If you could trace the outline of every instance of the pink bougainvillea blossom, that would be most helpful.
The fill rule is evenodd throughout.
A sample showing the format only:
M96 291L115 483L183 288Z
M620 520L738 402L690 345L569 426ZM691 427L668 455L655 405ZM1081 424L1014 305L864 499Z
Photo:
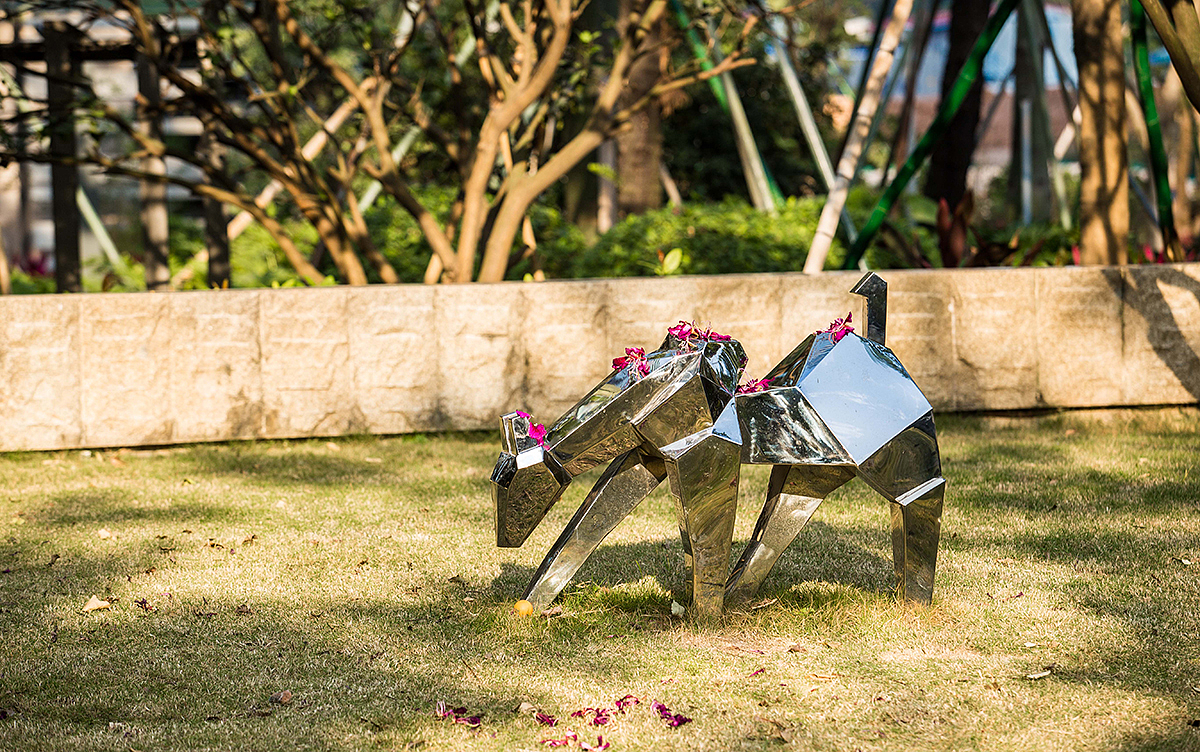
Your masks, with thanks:
M718 333L710 329L701 328L694 322L679 321L677 325L668 329L668 333L678 340L681 348L687 351L692 351L703 343L710 341L732 341L731 336Z
M670 708L661 702L655 701L652 705L653 709L668 726L675 728L690 722L692 719L677 713L673 713Z
M557 725L557 720L555 717L539 711L534 714L534 718L540 724L553 727Z
M619 370L631 365L635 366L635 371L639 376L643 377L649 374L650 370L650 366L644 348L626 348L625 355L614 359L612 365L614 370Z
M535 440L540 447L546 448L545 438L547 434L547 430L543 424L534 422L530 414L520 411L516 411L517 415L527 420L529 424L529 437Z
M839 342L849 333L854 331L854 328L850 325L852 317L852 311L844 319L840 318L831 323L827 329L819 330L818 333L829 333L835 343Z
M580 749L590 752L602 752L610 747L610 743L605 741L602 735L598 735L596 744L592 745L585 742L580 742Z
M756 381L752 381L738 386L736 392L738 394L746 394L766 391L770 386L768 379L764 378Z
M636 696L631 695L627 695L616 700L615 703L616 709L623 714L627 708L638 705L640 702Z

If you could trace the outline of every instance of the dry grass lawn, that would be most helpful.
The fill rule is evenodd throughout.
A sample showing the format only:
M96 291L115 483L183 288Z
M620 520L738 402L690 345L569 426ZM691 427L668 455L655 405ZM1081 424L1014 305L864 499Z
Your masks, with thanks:
M610 537L559 601L561 614L517 619L510 607L590 484L582 477L522 550L495 549L487 478L499 447L493 436L471 435L216 445L142 451L6 455L0 466L0 750L538 749L571 730L592 747L600 734L613 750L1200 750L1200 412L1172 411L1094 414L1008 421L946 418L939 420L948 492L935 605L927 611L906 610L893 599L886 504L858 481L831 496L767 582L759 606L709 628L670 617L671 590L682 585L672 503L661 489ZM766 471L749 467L743 477L737 539L744 542L765 489ZM571 711L612 705L627 694L642 701L599 727ZM478 728L435 715L439 700L481 717ZM672 728L650 706L658 700L692 721ZM532 707L558 718L556 728L537 724ZM92 595L110 607L83 612Z

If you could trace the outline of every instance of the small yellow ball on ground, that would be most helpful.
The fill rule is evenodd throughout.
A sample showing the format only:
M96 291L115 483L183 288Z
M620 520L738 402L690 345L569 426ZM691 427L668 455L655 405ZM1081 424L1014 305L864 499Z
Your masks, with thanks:
M532 614L534 609L532 603L526 600L518 600L514 606L514 610L518 616L524 617Z

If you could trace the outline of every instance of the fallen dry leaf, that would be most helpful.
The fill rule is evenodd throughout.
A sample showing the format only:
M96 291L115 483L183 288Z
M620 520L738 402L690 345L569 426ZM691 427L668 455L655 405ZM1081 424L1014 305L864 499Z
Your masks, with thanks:
M105 528L103 528L98 531L98 536L102 539L109 539L113 537L112 533Z
M293 693L287 690L283 690L270 696L269 701L275 704L286 705L291 703L293 699Z
M340 446L333 442L327 442L325 446L328 449L332 451L340 451Z
M97 610L108 609L112 604L108 601L102 600L92 594L90 599L82 609L83 613L88 613Z

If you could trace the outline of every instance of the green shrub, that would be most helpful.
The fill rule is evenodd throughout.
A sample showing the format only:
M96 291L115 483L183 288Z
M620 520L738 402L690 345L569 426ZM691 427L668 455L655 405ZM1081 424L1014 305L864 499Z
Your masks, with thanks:
M581 253L574 242L563 244L547 243L541 251L548 277L598 277L649 276L658 273L704 274L797 271L803 267L823 203L823 197L789 198L776 217L761 213L740 199L729 199L717 204L695 204L677 208L666 208L627 218ZM680 249L683 258L675 269L664 268L664 262L674 249ZM834 264L844 256L844 248L836 241L829 263Z

